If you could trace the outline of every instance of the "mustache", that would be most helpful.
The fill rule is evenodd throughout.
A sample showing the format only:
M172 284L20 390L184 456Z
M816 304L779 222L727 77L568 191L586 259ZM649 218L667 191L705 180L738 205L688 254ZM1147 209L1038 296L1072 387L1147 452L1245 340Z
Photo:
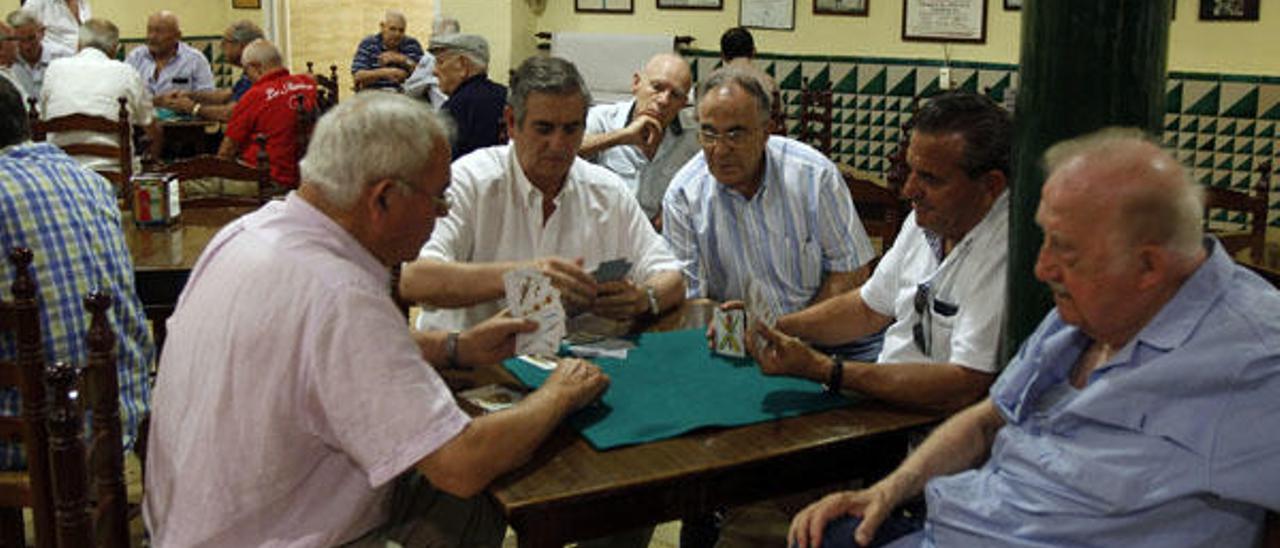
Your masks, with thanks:
M1049 282L1045 282L1046 284L1054 294L1057 294L1070 297L1070 293L1066 289L1064 285L1060 283L1051 281Z

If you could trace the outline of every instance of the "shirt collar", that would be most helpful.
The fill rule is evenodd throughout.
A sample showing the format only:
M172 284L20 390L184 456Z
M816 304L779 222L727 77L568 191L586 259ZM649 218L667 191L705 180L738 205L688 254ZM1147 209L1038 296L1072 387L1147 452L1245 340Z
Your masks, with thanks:
M281 67L282 68L275 69L263 75L254 83L255 85L283 78L290 75L290 73L287 68Z
M92 58L96 60L108 60L107 55L99 49L92 47L84 47L75 55L78 57Z
M1180 346L1188 339L1210 307L1228 287L1235 264L1215 237L1205 236L1203 243L1208 257L1182 285L1174 296L1138 334L1135 339L1156 348L1167 350ZM1124 351L1131 354L1134 344L1127 344Z

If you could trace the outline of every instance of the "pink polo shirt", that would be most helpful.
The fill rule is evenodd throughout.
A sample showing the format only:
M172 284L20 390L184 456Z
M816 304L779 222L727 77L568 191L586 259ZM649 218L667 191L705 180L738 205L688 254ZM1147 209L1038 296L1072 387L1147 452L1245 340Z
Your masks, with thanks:
M385 521L390 481L457 435L469 421L411 339L406 321L390 300L389 271L341 227L293 193L283 202L273 202L222 229L201 256L171 318L154 394L144 512L155 546L328 546L351 540Z

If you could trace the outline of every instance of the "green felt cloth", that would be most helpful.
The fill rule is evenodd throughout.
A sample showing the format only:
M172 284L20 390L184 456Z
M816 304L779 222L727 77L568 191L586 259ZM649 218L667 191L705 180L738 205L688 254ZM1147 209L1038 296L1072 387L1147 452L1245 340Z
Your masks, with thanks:
M851 400L826 393L819 383L793 378L764 376L752 360L733 359L711 354L707 348L703 329L684 331L641 334L626 360L602 358L592 359L611 377L611 384L600 402L576 412L568 421L596 448L600 450L670 438L702 427L745 425L850 405ZM515 358L502 364L526 386L536 387L542 384L550 373Z

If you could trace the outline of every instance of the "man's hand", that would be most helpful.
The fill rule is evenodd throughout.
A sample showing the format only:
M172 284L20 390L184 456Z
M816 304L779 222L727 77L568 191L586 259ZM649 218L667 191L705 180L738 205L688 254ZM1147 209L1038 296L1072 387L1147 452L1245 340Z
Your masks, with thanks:
M621 130L621 144L628 144L633 145L640 149L648 159L652 159L660 145L664 135L664 129L658 119L648 114L637 113L629 125Z
M599 285L597 296L591 311L598 316L618 320L626 320L642 314L649 309L648 296L644 288L624 278L624 279L608 282Z
M538 327L537 322L523 318L511 318L508 312L504 311L471 328L460 333L457 344L457 361L459 365L472 366L493 364L514 355L517 334L534 332Z
M390 66L403 67L408 66L412 63L407 56L401 53L394 51L385 51L378 56L379 65L386 67Z
M396 67L383 67L385 68L376 69L377 79L388 80L399 83L405 80L409 74L406 70Z
M740 300L731 300L723 303L717 307L722 311L739 310L745 308L745 303ZM707 340L708 348L714 351L715 347L715 337L716 333L715 326L715 322L710 322L707 327L705 336Z
M858 545L865 546L873 539L877 530L893 509L896 503L880 483L868 489L833 493L810 505L800 512L793 518L788 536L788 546L803 548L819 548L827 524L833 520L846 516L862 517L862 520L855 532L854 539Z
M577 410L598 398L609 385L610 380L595 364L576 358L558 359L558 365L539 390L550 390L569 411Z
M589 309L596 298L598 289L595 279L582 269L584 262L581 257L571 262L557 257L549 257L533 261L529 267L539 271L547 276L551 281L552 285L560 291L562 300L566 308L567 315L571 316L580 311Z
M793 376L811 379L822 379L824 374L823 369L827 361L825 357L797 338L785 334L772 327L765 325L757 320L753 320L746 339L747 352L759 363L762 373L772 376L777 375ZM763 347L758 340L756 334L763 338Z

